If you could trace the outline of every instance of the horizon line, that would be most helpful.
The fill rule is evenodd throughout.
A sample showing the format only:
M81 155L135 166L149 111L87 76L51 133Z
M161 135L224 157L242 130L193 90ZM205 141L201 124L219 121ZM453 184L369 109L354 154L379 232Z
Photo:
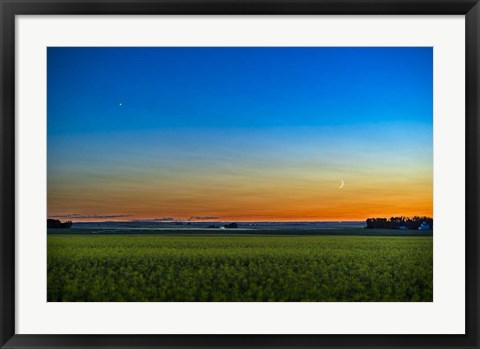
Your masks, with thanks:
M284 221L280 220L251 220L247 221L229 220L178 220L166 221L149 219L141 220L142 219L134 220L114 220L92 221L75 221L68 219L63 221L57 218L47 218L48 219L57 219L63 222L71 221L73 223L141 223L165 223L163 224L173 223L233 223L231 222L240 224L245 223L360 223L358 222L366 223L367 219L359 220L288 220ZM433 219L433 217L423 216L417 216L417 217L425 217ZM408 218L412 218L416 216L404 216L404 217ZM388 218L386 217L368 217L371 218Z

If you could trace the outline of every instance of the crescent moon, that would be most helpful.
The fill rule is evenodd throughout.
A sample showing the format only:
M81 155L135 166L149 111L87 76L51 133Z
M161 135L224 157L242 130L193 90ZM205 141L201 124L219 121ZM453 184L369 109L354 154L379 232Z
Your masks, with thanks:
M341 180L341 185L337 188L339 189L343 188L344 184L344 182L342 178Z

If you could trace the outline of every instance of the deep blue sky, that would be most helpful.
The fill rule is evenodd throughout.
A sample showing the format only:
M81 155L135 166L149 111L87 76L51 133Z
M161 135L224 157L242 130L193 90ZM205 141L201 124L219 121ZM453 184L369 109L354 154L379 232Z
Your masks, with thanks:
M432 108L432 48L48 48L48 135L83 132L161 128L166 126L179 127L222 127L305 126L381 122L400 119L431 122Z

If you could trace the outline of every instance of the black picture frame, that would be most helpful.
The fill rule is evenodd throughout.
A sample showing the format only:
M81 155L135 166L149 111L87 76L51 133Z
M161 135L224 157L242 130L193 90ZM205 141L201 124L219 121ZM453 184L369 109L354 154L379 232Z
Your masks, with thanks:
M74 1L58 0L0 0L1 45L1 94L0 98L1 122L0 164L1 168L0 246L1 250L0 269L0 348L105 348L109 347L138 348L229 348L237 347L262 348L407 348L480 348L479 333L479 261L477 253L480 249L478 236L479 228L479 144L480 58L480 0L250 0L246 1L232 0L79 0ZM466 335L460 335L39 335L15 334L15 98L15 15L105 15L109 14L221 14L225 15L286 14L386 14L403 15L420 14L465 15L466 59L466 218Z

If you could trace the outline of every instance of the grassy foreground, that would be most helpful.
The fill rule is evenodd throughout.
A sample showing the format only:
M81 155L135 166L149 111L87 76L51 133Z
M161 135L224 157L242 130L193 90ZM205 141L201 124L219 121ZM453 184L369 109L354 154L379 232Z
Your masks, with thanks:
M433 269L433 237L313 236L202 236L145 235L48 235L48 301L241 301L341 301L432 301Z

